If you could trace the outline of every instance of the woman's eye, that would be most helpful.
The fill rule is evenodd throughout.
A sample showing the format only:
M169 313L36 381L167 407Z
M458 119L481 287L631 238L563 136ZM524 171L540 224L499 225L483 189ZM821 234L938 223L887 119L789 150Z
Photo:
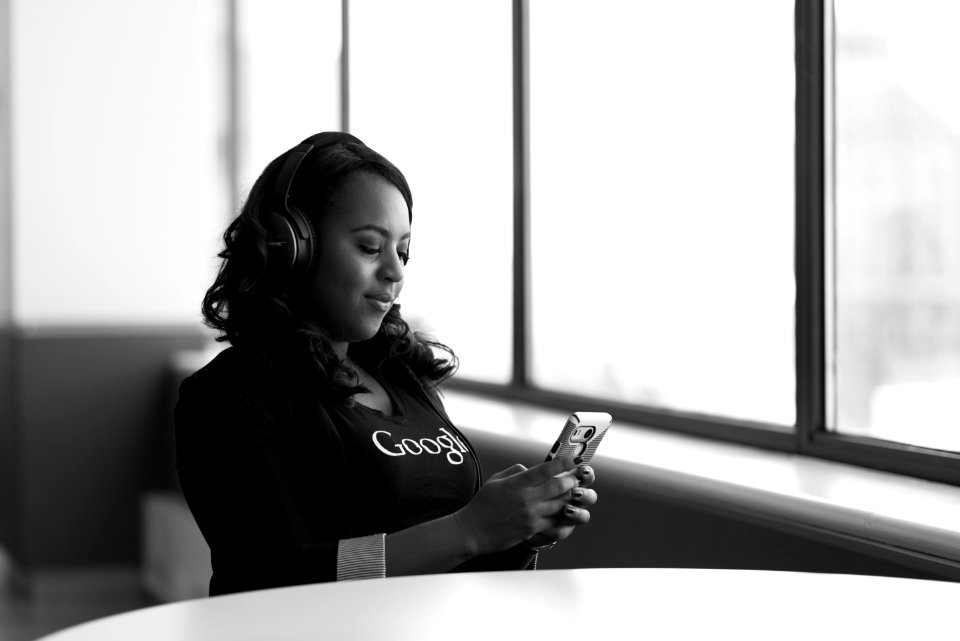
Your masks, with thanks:
M381 248L376 246L358 244L358 248L364 253L373 256L375 256L381 253ZM397 255L401 260L405 266L409 260L409 252L398 251Z

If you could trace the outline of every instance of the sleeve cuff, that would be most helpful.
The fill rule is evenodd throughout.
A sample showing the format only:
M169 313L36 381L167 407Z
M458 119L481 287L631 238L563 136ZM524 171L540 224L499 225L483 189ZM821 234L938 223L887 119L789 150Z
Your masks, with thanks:
M386 574L385 561L385 534L381 533L362 537L340 540L338 544L337 569L337 581L377 578L385 578Z

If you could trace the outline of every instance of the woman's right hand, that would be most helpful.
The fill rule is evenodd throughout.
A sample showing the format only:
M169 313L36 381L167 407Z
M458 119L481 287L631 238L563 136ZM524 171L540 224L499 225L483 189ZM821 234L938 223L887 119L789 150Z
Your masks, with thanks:
M535 534L556 525L555 517L569 503L569 492L579 484L579 478L574 473L555 478L559 474L572 470L577 467L572 457L562 457L528 469L518 464L493 475L468 504L454 515L458 522L470 556L503 550L530 538Z

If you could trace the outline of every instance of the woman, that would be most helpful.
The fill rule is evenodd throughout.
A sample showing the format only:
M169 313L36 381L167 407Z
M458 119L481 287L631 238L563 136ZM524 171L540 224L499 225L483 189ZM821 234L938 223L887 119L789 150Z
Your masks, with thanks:
M538 548L563 539L589 520L589 508L596 500L591 469L564 458L527 469L517 464L483 482L476 454L445 413L435 388L457 368L452 351L410 331L397 306L409 254L413 199L405 179L396 167L350 134L327 132L313 136L272 162L256 182L239 216L227 228L220 272L203 300L204 319L232 345L182 383L175 413L178 470L186 499L212 552L211 595L310 582L473 569L517 569L535 566Z

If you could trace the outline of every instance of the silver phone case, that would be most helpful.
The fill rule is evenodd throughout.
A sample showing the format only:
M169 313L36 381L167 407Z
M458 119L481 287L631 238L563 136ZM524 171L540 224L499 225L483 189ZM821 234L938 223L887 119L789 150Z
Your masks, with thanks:
M571 414L545 460L549 461L563 456L581 456L583 464L590 461L612 421L611 415L604 412L576 412Z

